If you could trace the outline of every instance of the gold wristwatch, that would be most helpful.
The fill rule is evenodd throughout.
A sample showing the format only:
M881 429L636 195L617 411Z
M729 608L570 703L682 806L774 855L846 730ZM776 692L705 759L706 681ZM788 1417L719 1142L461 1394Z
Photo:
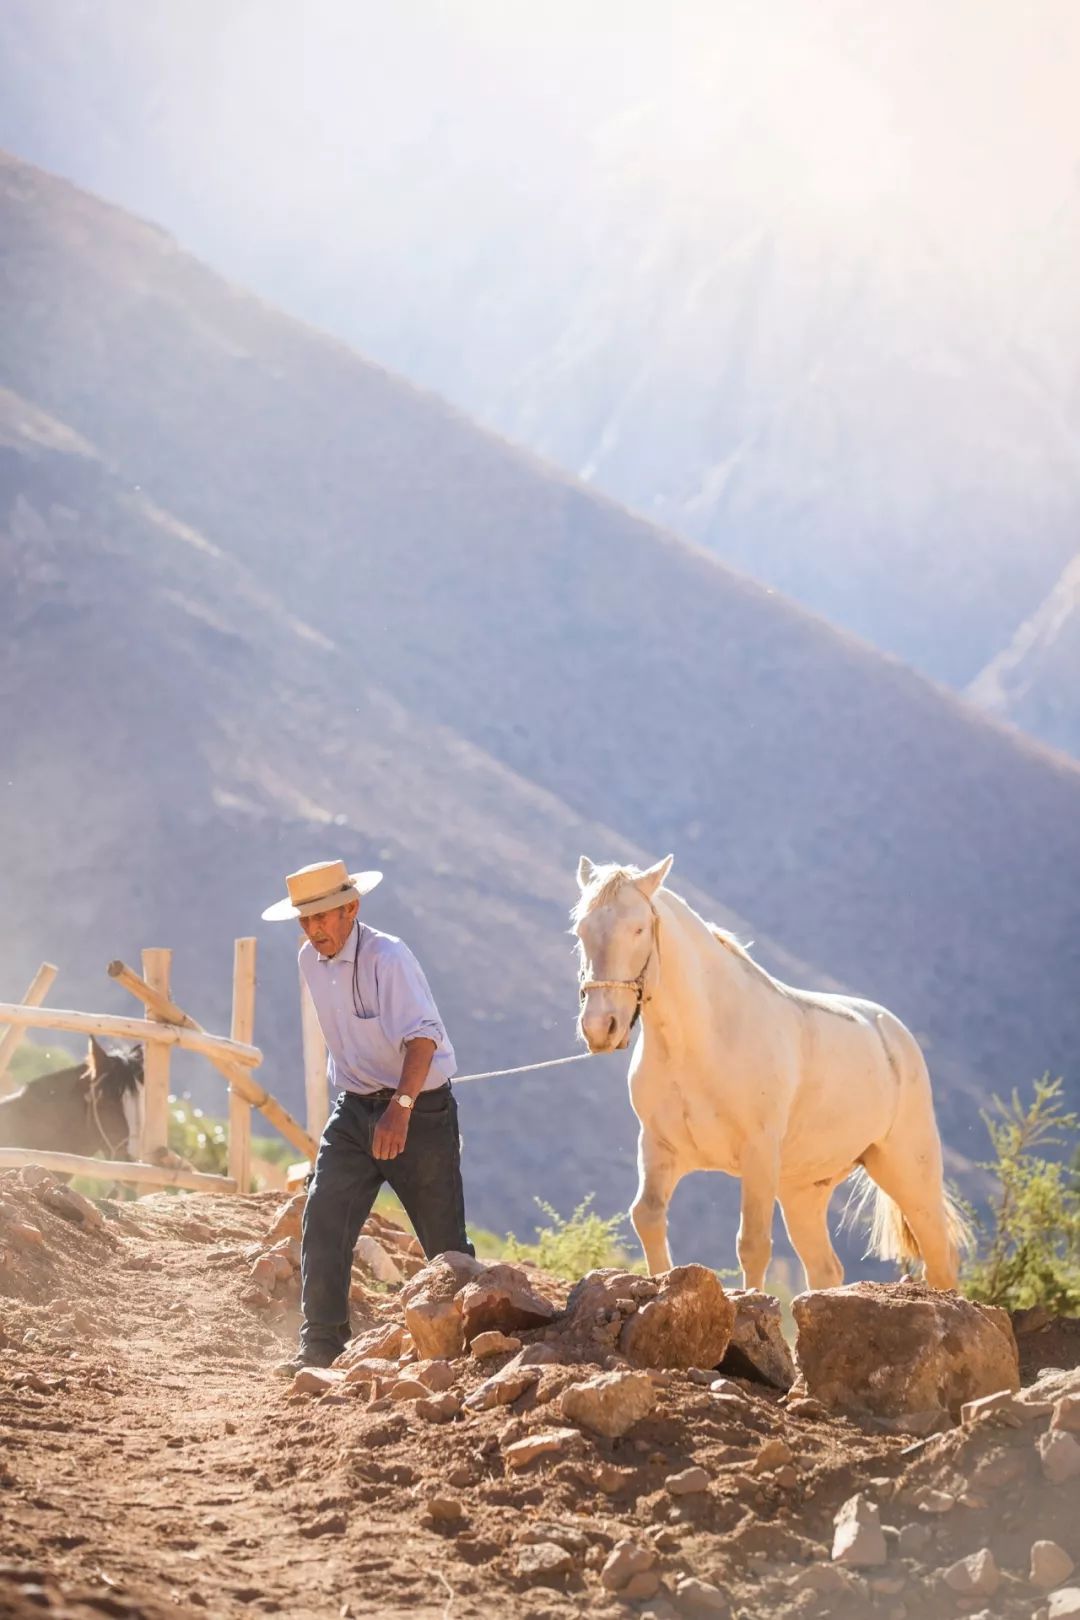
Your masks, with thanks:
M411 1095L400 1093L395 1093L394 1099L398 1106L407 1111L412 1109L414 1105L414 1099Z

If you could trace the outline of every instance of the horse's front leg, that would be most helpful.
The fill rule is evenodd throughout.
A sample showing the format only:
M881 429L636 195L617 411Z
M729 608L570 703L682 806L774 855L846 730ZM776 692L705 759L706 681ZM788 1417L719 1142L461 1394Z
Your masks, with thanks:
M780 1154L779 1143L766 1140L748 1144L742 1156L741 1171L741 1211L737 1242L737 1252L743 1275L743 1287L747 1289L762 1289L772 1251L772 1224L779 1183Z
M641 1128L638 1149L639 1187L629 1214L643 1248L649 1272L654 1274L671 1269L672 1261L667 1236L667 1211L674 1189L682 1175L670 1148Z

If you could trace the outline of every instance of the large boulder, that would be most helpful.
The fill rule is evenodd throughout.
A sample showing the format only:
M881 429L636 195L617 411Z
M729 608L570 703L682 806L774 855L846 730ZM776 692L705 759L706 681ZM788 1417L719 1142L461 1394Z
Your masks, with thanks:
M728 1349L737 1310L713 1272L704 1266L693 1264L672 1269L652 1280L656 1285L656 1293L626 1320L619 1335L619 1350L632 1363L643 1367L716 1368Z
M729 1345L719 1366L721 1371L731 1377L740 1377L764 1383L785 1391L791 1388L797 1373L790 1349L783 1333L780 1302L773 1296L758 1290L728 1290L728 1297L735 1304L735 1318Z
M827 1407L853 1415L895 1419L909 1414L944 1412L957 1419L964 1403L1001 1390L1019 1389L1018 1352L1007 1312L977 1304L956 1295L909 1282L888 1285L865 1282L796 1296L792 1308L797 1327L796 1359L800 1370L799 1388Z
M497 1331L506 1333L546 1326L559 1314L555 1306L534 1289L524 1271L509 1264L497 1264L488 1268L463 1289L460 1301L465 1342L469 1343L483 1332Z
M465 1339L460 1295L470 1282L485 1271L483 1265L464 1253L447 1252L433 1260L405 1285L400 1296L404 1312L405 1324L421 1359L428 1360L459 1356L464 1348Z

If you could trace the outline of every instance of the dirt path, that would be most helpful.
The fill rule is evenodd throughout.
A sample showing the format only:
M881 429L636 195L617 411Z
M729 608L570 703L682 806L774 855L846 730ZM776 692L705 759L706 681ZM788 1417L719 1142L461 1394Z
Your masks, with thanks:
M277 1199L158 1198L109 1208L101 1230L86 1231L4 1173L0 1175L0 1619L122 1617L284 1615L296 1620L406 1615L422 1620L564 1620L582 1614L675 1616L667 1596L630 1604L601 1586L598 1568L622 1536L656 1549L668 1593L688 1573L718 1585L738 1616L878 1615L905 1620L966 1612L937 1579L942 1566L992 1541L1005 1574L991 1613L1031 1617L1040 1602L1021 1574L1033 1534L1075 1538L1076 1493L1041 1492L1030 1436L949 1434L922 1445L835 1419L786 1416L776 1397L747 1385L743 1402L722 1401L680 1373L631 1439L590 1443L586 1455L516 1476L502 1466L506 1444L558 1419L524 1401L441 1426L420 1422L412 1409L358 1398L359 1391L298 1398L272 1370L293 1343L296 1316L287 1308L271 1320L242 1303L256 1246L265 1236ZM881 1503L882 1523L924 1525L924 1548L878 1571L831 1573L832 1515L855 1489ZM1024 1445L1004 1491L969 1484L987 1454ZM787 1475L763 1476L753 1464L766 1439L787 1441L794 1463ZM664 1481L693 1464L708 1470L710 1491L673 1499ZM529 1574L529 1547L568 1548L565 1572ZM434 1522L427 1504L434 1493L456 1500L459 1517ZM374 1292L359 1307L373 1321L393 1310L391 1298ZM925 1510L926 1490L949 1491L955 1505L947 1515ZM483 1370L466 1368L458 1377L478 1384ZM19 1232L20 1223L39 1230L41 1243Z

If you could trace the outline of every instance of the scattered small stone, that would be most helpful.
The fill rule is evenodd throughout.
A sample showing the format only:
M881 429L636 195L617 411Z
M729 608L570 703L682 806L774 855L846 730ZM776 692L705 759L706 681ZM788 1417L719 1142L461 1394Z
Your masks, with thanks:
M1052 1413L1050 1427L1054 1431L1064 1431L1072 1433L1080 1433L1080 1394L1068 1394L1055 1402Z
M927 1487L919 1492L916 1497L916 1504L919 1510L929 1514L942 1515L952 1511L956 1505L955 1495L949 1492Z
M512 1471L523 1469L539 1458L547 1456L559 1458L571 1455L582 1447L582 1436L577 1429L558 1428L537 1432L506 1447L503 1453L505 1466Z
M697 1466L692 1466L669 1476L665 1481L665 1488L671 1496L678 1497L701 1493L708 1488L710 1477L704 1468Z
M499 1355L512 1353L522 1348L522 1341L514 1335L508 1335L498 1330L489 1330L476 1335L469 1347L472 1354L478 1360L488 1359Z
M417 1400L414 1409L417 1414L427 1421L440 1423L450 1421L460 1413L462 1405L460 1396L454 1391L445 1391L436 1395Z
M1067 1587L1051 1593L1049 1601L1048 1620L1080 1620L1080 1587Z
M943 1573L944 1583L961 1596L993 1596L1000 1584L1001 1576L992 1552L986 1547L948 1567Z
M329 1512L299 1527L299 1534L306 1539L313 1539L328 1535L340 1535L344 1533L347 1527L347 1519L343 1512Z
M616 1542L601 1571L601 1582L606 1589L622 1593L635 1575L651 1571L658 1555L652 1547L644 1547L627 1539L622 1539Z
M448 1523L460 1521L464 1518L464 1509L462 1503L455 1498L436 1495L427 1499L424 1504L425 1515L434 1523Z
M654 1569L634 1573L620 1592L620 1597L627 1601L639 1601L654 1597L660 1589L660 1576Z
M677 1582L675 1590L675 1602L679 1613L695 1620L710 1616L726 1616L729 1611L728 1601L724 1593L715 1585L695 1577L683 1577Z
M1061 1485L1080 1475L1080 1444L1073 1434L1062 1429L1052 1429L1038 1439L1038 1447L1043 1475L1050 1484Z
M538 1371L528 1368L508 1366L490 1377L465 1399L464 1406L471 1411L481 1411L511 1403L535 1385L538 1379Z
M28 1249L39 1249L45 1247L45 1240L44 1236L38 1227L29 1222L21 1220L14 1220L8 1224L5 1235L21 1247Z
M656 1390L647 1373L631 1371L604 1373L583 1383L572 1385L562 1393L560 1404L563 1416L609 1438L621 1437L655 1407L657 1397Z
M292 1395L323 1395L337 1388L344 1383L345 1375L341 1370L334 1368L304 1367L299 1370L293 1380L288 1393Z
M822 1403L811 1397L797 1397L787 1403L786 1410L789 1415L808 1420L818 1420L826 1418L827 1414L826 1410Z
M887 1552L885 1538L880 1524L878 1507L864 1496L857 1494L845 1502L836 1514L832 1558L834 1562L857 1568L875 1566L886 1562Z
M554 1543L570 1553L583 1556L588 1552L590 1543L587 1536L579 1530L549 1521L542 1521L528 1527L519 1539L524 1543Z
M902 1557L918 1558L927 1548L933 1539L933 1533L927 1524L915 1522L903 1526L899 1531L897 1538L897 1549Z
M66 1185L43 1185L39 1190L38 1195L44 1203L56 1213L69 1220L76 1221L88 1230L100 1230L104 1225L104 1217L97 1205L81 1193Z
M771 1471L792 1461L793 1454L789 1445L781 1439L772 1438L765 1441L755 1457L751 1466L751 1472L756 1475Z
M355 1257L376 1280L385 1284L393 1285L403 1282L403 1273L397 1261L391 1257L376 1239L368 1235L361 1235L356 1244Z
M389 1393L391 1400L395 1402L407 1402L425 1400L430 1397L431 1392L427 1385L416 1378L409 1376L399 1378L390 1388Z
M1043 1590L1049 1590L1062 1584L1074 1572L1075 1564L1069 1553L1053 1540L1038 1540L1031 1547L1029 1578L1032 1584Z
M962 1404L960 1414L962 1424L969 1425L990 1418L1008 1422L1010 1426L1020 1427L1024 1421L1030 1421L1030 1413L1017 1400L1013 1391L1004 1389Z
M573 1570L573 1556L562 1547L550 1542L526 1545L518 1549L516 1556L516 1571L519 1576L539 1584L549 1584L553 1581L560 1585L557 1578Z
M796 1468L791 1464L785 1464L776 1470L773 1476L774 1482L783 1489L788 1490L793 1489L798 1485L800 1477Z

